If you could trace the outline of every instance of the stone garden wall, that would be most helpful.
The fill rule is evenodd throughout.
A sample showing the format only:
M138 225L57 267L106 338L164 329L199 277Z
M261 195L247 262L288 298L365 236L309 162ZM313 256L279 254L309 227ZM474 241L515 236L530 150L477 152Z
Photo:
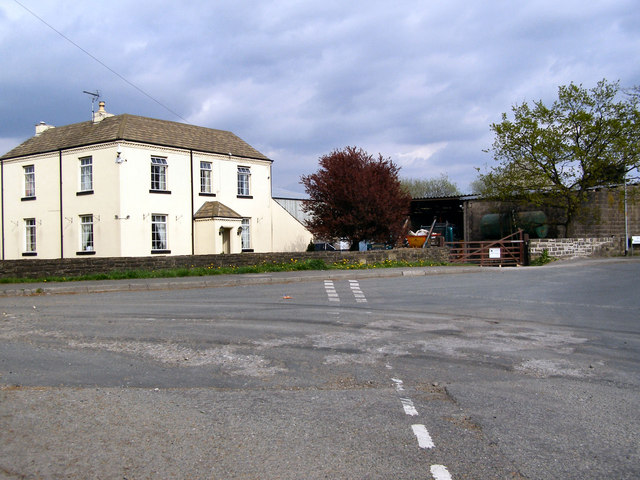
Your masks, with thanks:
M448 249L441 247L424 248L403 248L388 250L373 250L365 252L336 251L320 252L272 253L250 253L185 256L163 256L108 258L101 257L58 259L25 259L0 261L0 278L40 278L49 276L66 277L117 271L166 269L200 267L238 267L256 265L264 263L287 263L295 261L301 262L311 259L321 259L328 264L345 261L350 262L369 263L382 262L386 260L411 261L425 260L439 263L448 261Z
M534 258L541 255L546 249L549 256L558 258L567 257L601 256L620 255L624 253L624 238L616 237L604 237L600 238L572 238L550 239L531 239L529 249L530 257Z

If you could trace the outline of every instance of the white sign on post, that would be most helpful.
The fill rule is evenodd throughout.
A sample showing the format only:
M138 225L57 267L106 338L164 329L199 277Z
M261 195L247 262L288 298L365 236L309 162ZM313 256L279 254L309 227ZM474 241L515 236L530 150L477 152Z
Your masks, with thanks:
M501 258L501 249L499 248L490 248L489 251L489 258L492 259L497 259Z
M634 235L631 237L632 241L632 245L639 245L640 243L640 235Z

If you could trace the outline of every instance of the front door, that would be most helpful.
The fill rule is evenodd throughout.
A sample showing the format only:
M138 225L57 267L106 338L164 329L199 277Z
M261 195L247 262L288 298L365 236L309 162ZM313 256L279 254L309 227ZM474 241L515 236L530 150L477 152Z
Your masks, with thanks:
M229 254L231 251L231 229L229 228L224 228L222 232L222 253L225 254Z

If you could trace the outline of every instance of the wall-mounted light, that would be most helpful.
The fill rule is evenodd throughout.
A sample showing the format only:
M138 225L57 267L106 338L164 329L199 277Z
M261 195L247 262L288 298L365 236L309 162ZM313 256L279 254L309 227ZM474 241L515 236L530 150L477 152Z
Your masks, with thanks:
M115 161L118 164L120 164L126 161L126 160L123 156L122 148L120 144L118 144L117 151L117 155Z
M223 235L225 230L225 228L224 227L220 227L219 230L219 235Z
M237 235L240 236L242 233L242 227L238 227L237 231Z

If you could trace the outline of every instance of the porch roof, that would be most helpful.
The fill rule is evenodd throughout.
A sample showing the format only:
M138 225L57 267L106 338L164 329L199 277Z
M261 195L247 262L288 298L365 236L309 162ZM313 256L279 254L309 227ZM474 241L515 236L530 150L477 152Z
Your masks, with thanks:
M230 208L218 201L208 201L210 202L205 202L195 214L193 219L223 218L232 219L242 219L243 217Z

